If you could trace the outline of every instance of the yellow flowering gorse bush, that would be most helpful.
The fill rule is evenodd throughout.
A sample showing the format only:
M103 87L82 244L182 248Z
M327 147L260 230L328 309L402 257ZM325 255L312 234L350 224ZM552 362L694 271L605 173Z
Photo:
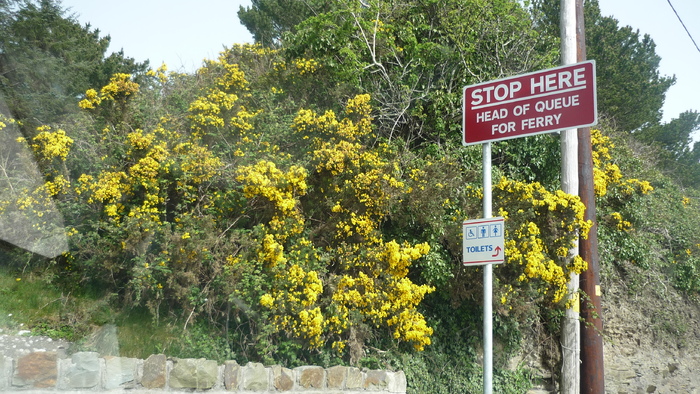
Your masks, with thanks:
M559 190L551 193L538 183L525 183L502 178L494 187L494 198L498 205L498 215L506 218L506 242L505 249L506 261L519 282L539 281L538 291L555 303L561 301L567 293L567 284L571 273L579 274L587 269L587 263L578 257L569 257L569 251L575 244L578 234L586 236L592 224L584 219L584 207L578 196L570 195Z
M429 343L432 331L416 308L425 295L433 291L433 287L416 285L407 277L410 265L428 253L428 244L413 245L383 240L379 225L387 213L390 202L406 192L404 184L393 176L395 169L375 151L366 148L361 139L371 135L371 110L367 94L349 99L343 119L338 119L332 110L319 115L309 110L299 110L291 128L301 141L307 141L310 172L294 165L284 172L268 159L239 168L237 180L241 182L245 197L252 200L263 199L271 208L255 257L264 264L272 276L270 287L259 299L260 305L268 309L275 329L304 340L307 347L316 348L330 341L331 347L342 353L350 339L350 332L361 324L390 327L396 340L411 342L419 350ZM316 193L314 198L322 200L330 220L326 226L329 232L308 237L303 234L314 231L302 200L311 186Z
M55 158L65 161L68 154L73 143L73 139L67 136L65 130L59 129L54 131L48 126L41 126L37 128L38 134L34 137L33 137L31 146L37 155L44 161L50 161Z
M503 271L517 278L517 282L525 284L540 281L536 288L538 292L553 302L560 302L567 294L567 284L571 273L579 274L587 269L587 263L578 256L569 256L570 251L579 235L585 237L593 224L583 220L585 208L577 196L569 195L560 190L551 193L538 183L525 183L502 178L494 187L494 198L498 206L498 215L506 218L506 265ZM636 179L625 179L611 152L615 146L609 137L605 136L598 130L592 130L595 196L606 199L606 209L609 209L611 199L615 201L637 194L643 195L653 190L649 182ZM603 217L611 227L620 231L629 231L632 227L631 222L623 218L621 212L611 212ZM518 291L506 279L506 288L501 298L503 305ZM472 192L475 197L482 198L477 190Z
M646 194L654 190L649 182L633 178L629 179L624 179L619 167L614 161L610 151L616 147L610 137L603 135L599 129L592 129L591 134L593 150L594 178L595 190L597 197L602 197L606 195L609 189L616 187L625 195L629 196L635 193Z
M111 101L123 103L129 98L138 93L139 85L135 82L131 80L131 75L122 73L117 73L112 76L109 83L102 88L99 93L95 89L90 89L86 91L84 99L78 103L78 107L85 109L94 109L100 105L105 101Z
M618 167L614 162L611 151L616 147L610 137L603 135L600 130L594 129L591 134L593 149L594 177L596 196L600 198L604 197L608 199L608 203L613 209L622 206L622 202L627 200L636 195L645 195L653 191L653 188L649 182L633 178L625 178ZM625 219L621 213L613 211L606 215L603 219L609 223L611 227L621 231L631 231L633 227L631 222Z

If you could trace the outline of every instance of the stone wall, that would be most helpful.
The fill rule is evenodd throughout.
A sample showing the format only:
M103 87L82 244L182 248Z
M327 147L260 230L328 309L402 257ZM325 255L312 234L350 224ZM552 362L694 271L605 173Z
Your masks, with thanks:
M293 394L300 393L406 393L406 379L404 373L379 370L362 370L351 367L337 366L325 369L317 366L306 366L290 369L278 365L267 367L258 363L248 363L245 367L230 360L219 366L215 361L203 359L169 359L164 355L153 355L145 360L122 357L101 357L95 352L80 352L64 358L55 352L34 352L15 359L0 356L0 391L54 392L67 391L100 391L137 393L143 391L189 392L193 391L239 393L259 393L282 392Z

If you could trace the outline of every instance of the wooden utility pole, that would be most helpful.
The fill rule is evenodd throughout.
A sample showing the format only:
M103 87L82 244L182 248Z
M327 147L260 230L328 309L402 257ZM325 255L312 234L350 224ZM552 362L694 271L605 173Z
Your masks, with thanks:
M579 172L579 195L586 208L583 219L593 221L593 225L587 237L579 240L580 255L588 264L588 269L580 275L580 288L585 297L582 303L581 316L581 377L580 394L601 394L605 393L604 373L602 309L601 305L600 270L598 247L596 209L593 174L592 145L590 127L578 128ZM583 5L583 0L576 0L577 57L579 62L587 60L585 38L585 31Z
M561 384L560 393L565 394L578 394L580 386L580 332L578 295L579 278L577 274L571 274L568 289L569 297L572 297L573 307L566 309L565 315L562 325L561 339L562 357ZM577 195L579 191L578 160L578 138L576 129L562 130L560 138L562 162L561 174L562 190L568 194ZM561 47L561 65L573 64L577 62L576 27L576 15L575 0L561 0L560 21ZM578 245L570 250L570 256L578 255Z

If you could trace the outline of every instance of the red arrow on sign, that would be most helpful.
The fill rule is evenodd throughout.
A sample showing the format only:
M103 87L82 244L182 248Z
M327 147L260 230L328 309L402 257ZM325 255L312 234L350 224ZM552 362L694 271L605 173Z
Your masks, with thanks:
M500 246L497 246L495 249L496 253L493 255L492 256L492 257L496 257L500 254L501 250Z

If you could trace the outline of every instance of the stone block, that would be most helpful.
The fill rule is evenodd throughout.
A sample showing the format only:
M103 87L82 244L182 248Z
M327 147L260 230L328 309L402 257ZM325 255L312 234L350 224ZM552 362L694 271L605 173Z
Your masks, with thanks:
M325 375L325 371L322 367L316 366L304 366L295 368L295 370L299 379L299 385L306 389L320 389L324 388Z
M80 352L72 355L69 363L64 363L65 368L63 374L61 388L71 390L88 389L97 387L101 381L100 359L98 353L94 352Z
M679 363L669 363L667 366L668 372L671 374L675 373L678 369L679 371Z
M17 387L32 388L52 388L56 386L58 372L57 363L57 357L55 352L34 352L21 357L17 361L12 380L12 385Z
M357 368L349 367L347 370L346 382L345 385L346 389L362 389L364 382L364 375L361 370Z
M165 355L161 354L157 355L151 355L144 361L143 368L143 374L141 378L141 385L145 388L149 389L164 388L166 383L166 374L167 360Z
M5 390L9 386L9 382L11 374L11 370L12 360L1 355L0 356L0 390Z
M200 359L175 359L173 368L170 372L169 387L172 389L186 389L207 390L213 388L218 379L218 366L216 362L212 360Z
M104 388L110 390L120 388L127 389L131 389L135 387L137 367L140 360L134 358L116 357L109 356L105 358Z
M243 390L254 391L266 391L269 387L269 377L268 370L260 363L249 363L241 370L242 386Z
M341 366L334 366L326 370L327 380L327 385L328 389L334 389L339 390L344 389L346 377L347 377L347 367Z
M291 391L294 387L294 374L292 370L287 368L282 367L278 365L272 366L273 382L274 388L278 391Z
M382 391L388 388L389 378L387 372L382 370L368 370L365 374L364 388L367 390L378 390Z
M407 382L405 373L402 371L398 371L396 372L389 372L389 377L390 377L387 388L390 393L405 393L407 389Z
M230 360L225 362L224 367L223 377L224 383L226 390L233 391L238 391L239 388L241 369L240 365L234 360Z

